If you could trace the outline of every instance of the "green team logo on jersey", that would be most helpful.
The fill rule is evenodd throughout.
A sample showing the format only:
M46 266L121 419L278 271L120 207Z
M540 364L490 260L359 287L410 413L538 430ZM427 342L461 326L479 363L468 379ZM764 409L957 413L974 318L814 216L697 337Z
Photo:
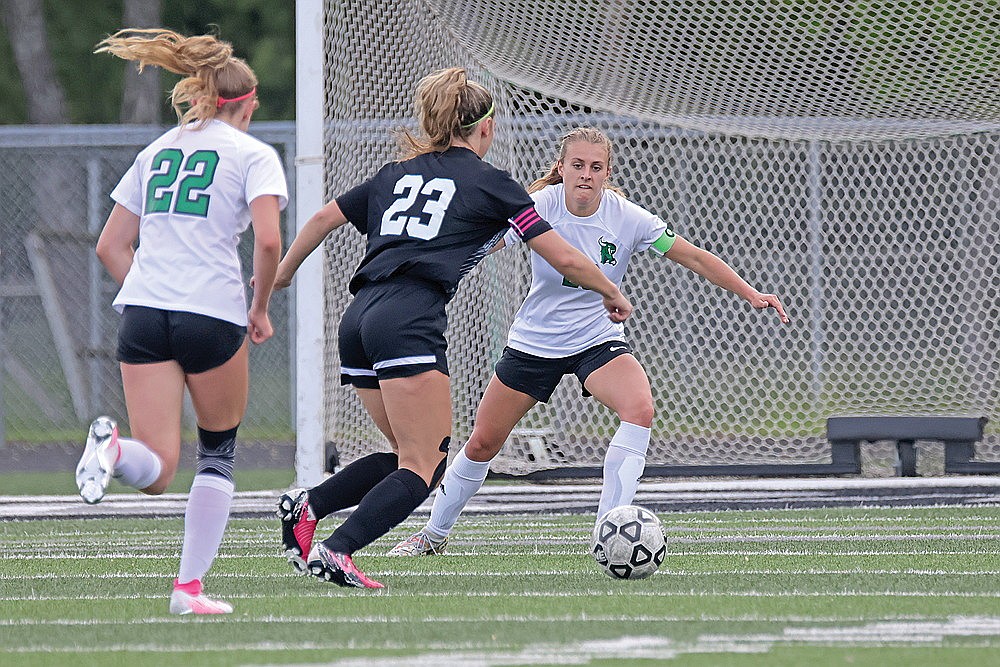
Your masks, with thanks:
M614 243L608 242L601 236L598 240L600 245L601 255L601 264L609 264L613 266L617 265L617 260L614 256L617 251L617 247ZM573 288L579 288L581 287L563 276L562 286Z
M615 259L614 255L617 250L617 246L610 242L605 241L601 235L599 241L601 252L601 264L609 264L613 266L617 265L617 259Z

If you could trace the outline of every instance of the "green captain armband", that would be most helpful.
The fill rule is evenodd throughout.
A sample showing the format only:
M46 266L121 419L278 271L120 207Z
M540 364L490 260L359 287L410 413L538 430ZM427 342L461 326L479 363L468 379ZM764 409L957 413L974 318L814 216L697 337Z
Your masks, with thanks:
M676 236L670 228L663 232L659 238L652 244L651 249L658 254L663 255L667 253L671 248L676 240Z

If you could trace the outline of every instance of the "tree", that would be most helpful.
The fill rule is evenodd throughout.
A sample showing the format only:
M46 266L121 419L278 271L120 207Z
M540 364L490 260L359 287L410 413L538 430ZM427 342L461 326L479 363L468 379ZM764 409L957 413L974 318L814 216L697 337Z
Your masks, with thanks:
M141 78L134 73L134 65L121 63L106 55L93 55L96 43L121 28L150 26L165 27L187 35L214 33L233 43L237 55L245 58L260 78L259 93L262 105L254 118L260 120L294 119L294 3L267 0L113 0L0 0L0 15L8 30L0 30L0 124L64 122L79 123L172 123L174 119L166 94L178 78L151 68ZM27 111L28 85L36 87L43 79L62 92L29 92L51 120ZM22 60L36 71L41 58L49 62L47 79L21 70ZM35 13L31 21L24 17L27 10ZM148 105L158 105L158 116ZM134 82L126 83L125 76L134 77ZM140 85L142 92L130 87Z
M42 0L0 0L0 11L19 72L27 104L28 122L35 124L55 124L68 122L64 90L56 77L54 64L50 52Z
M125 75L121 111L121 122L133 124L159 124L161 120L161 111L163 106L161 84L160 67L146 67L140 75L136 67L128 64ZM159 27L161 22L161 6L159 0L124 0L122 26L129 28L152 28Z

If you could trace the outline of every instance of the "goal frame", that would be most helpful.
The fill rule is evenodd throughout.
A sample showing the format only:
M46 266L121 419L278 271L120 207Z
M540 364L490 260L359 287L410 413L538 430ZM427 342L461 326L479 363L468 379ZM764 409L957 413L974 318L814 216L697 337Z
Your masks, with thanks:
M709 151L701 152L706 138L717 135L734 140L726 155L738 155L742 151L751 156L751 163L756 164L755 160L766 160L772 146L779 144L785 147L776 150L785 152L781 154L782 164L786 158L790 164L797 165L798 170L795 175L796 181L793 185L789 199L807 200L807 204L802 206L787 204L786 209L798 211L804 214L801 218L801 229L795 229L794 246L800 256L800 266L810 267L807 275L793 274L798 287L799 311L806 313L800 323L799 331L805 334L796 342L798 354L797 360L799 372L794 381L802 386L787 390L801 396L811 396L816 400L823 389L824 375L834 375L824 368L823 348L825 337L857 335L857 331L847 327L834 327L828 332L824 328L828 323L825 319L824 307L833 310L834 306L829 306L825 303L832 298L821 286L825 280L831 280L824 272L823 261L827 260L823 243L831 243L830 239L824 236L824 225L838 229L851 230L850 225L841 224L842 219L838 215L852 215L856 210L850 206L838 207L831 207L828 201L820 201L825 196L828 200L838 188L852 188L853 184L850 179L866 178L866 172L861 167L855 171L853 167L859 164L863 167L872 165L881 170L873 174L874 185L861 189L862 194L850 200L851 206L867 197L877 201L878 196L884 196L887 189L906 188L912 181L903 178L895 178L894 165L903 164L905 170L910 162L895 162L895 155L883 156L882 147L898 143L904 153L918 153L926 150L923 145L924 139L938 139L947 127L960 138L966 138L971 135L986 134L991 143L986 148L977 144L956 142L955 146L944 146L928 149L934 156L921 165L935 164L933 160L948 160L947 164L959 175L965 174L964 169L971 173L970 156L975 155L979 161L975 164L985 165L984 169L998 170L997 163L992 156L999 144L997 139L1000 128L995 117L986 118L940 119L931 116L925 119L921 116L914 118L876 117L874 121L865 126L872 134L866 134L864 128L855 127L856 118L849 115L813 117L796 106L792 111L799 112L781 116L776 122L768 116L762 120L752 114L745 115L741 112L734 112L734 115L726 115L714 110L717 115L697 115L685 114L665 116L660 112L650 115L639 109L626 105L627 116L638 121L668 126L679 132L690 132L692 137L685 136L681 141L689 142L695 147L678 159L670 154L671 164L675 165L681 160L690 160L695 163L690 173L699 174L695 169L713 165L724 170L731 164L722 157L718 157L718 164L703 156L709 155L711 159L716 159L717 154ZM368 171L368 167L360 172L349 173L343 165L335 160L325 165L324 160L329 152L338 155L350 154L355 141L359 142L359 150L365 151L367 147L378 146L381 151L378 155L386 154L384 137L373 137L376 132L380 135L388 128L390 123L396 122L403 110L400 104L403 99L401 90L395 90L393 96L388 98L373 96L365 99L371 99L375 105L375 117L370 126L365 125L355 133L350 135L350 143L338 142L337 128L359 122L364 124L363 120L353 120L353 109L343 107L344 102L353 104L355 97L341 95L329 98L334 87L347 82L349 90L368 90L356 82L369 80L354 75L350 49L336 48L329 52L330 44L326 44L331 38L326 32L325 22L335 23L337 19L329 18L329 6L318 0L297 0L297 89L297 136L299 156L296 162L296 188L300 203L296 223L297 229L301 229L311 213L319 208L332 193L328 191L327 180L344 177L338 170L346 172L348 177L352 178ZM343 305L345 296L342 289L338 288L331 300L330 286L324 284L325 273L332 268L339 273L349 271L351 267L339 261L348 256L342 251L345 239L329 241L329 245L338 249L326 254L319 252L313 254L302 267L297 275L294 288L295 336L296 340L295 379L296 394L295 417L297 446L296 465L296 472L299 483L309 485L314 484L322 478L325 466L325 450L329 447L325 440L337 440L337 446L354 447L353 455L358 453L357 446L359 442L367 448L370 441L363 435L359 441L353 430L343 438L336 429L330 432L338 435L328 435L326 427L344 415L349 415L354 429L358 430L359 419L365 417L359 411L353 396L346 396L345 391L336 386L336 359L330 357L336 353L331 351L331 344L326 340L337 325L331 314L325 314L323 306L338 308ZM679 460L680 463L693 462L704 460L698 457L678 459L672 456L659 460L651 458L647 470L647 475L754 475L817 475L840 474L855 472L851 463L852 469L845 469L843 452L832 451L827 447L824 451L829 453L830 459L822 458L822 451L816 461L831 460L831 463L768 463L768 457L751 459L752 465L726 463L738 457L708 457L707 465L656 465L660 463ZM467 50L460 53L460 57L456 58L450 50L445 62L478 68L477 76L485 77L490 85L495 86L501 97L505 95L512 96L512 100L524 99L516 97L517 93L512 90L518 87L522 90L558 99L565 99L568 105L557 109L559 122L565 125L579 108L588 107L586 101L572 95L568 96L559 94L564 88L548 86L534 87L530 80L520 80L521 73L516 71L511 73L509 66L502 63L498 65L489 58L485 51L468 49L469 44L479 45L484 42L466 36L465 42L458 38L456 43L462 48ZM820 414L825 418L832 414L860 410L859 414L866 416L886 410L886 406L875 400L853 400L858 397L851 393L853 385L851 379L844 379L845 373L841 366L834 380L836 384L832 391L839 400L826 402L815 400L811 403L820 406L808 415L811 430L807 432L796 432L789 435L796 440L796 445L803 439L811 439L809 446L833 444L821 435L817 420ZM985 412L992 416L992 407L978 404L970 406L963 405L955 408L956 401L935 403L928 408L928 402L911 404L887 401L889 411L896 410L908 414L913 413L917 414L939 410L945 413L961 413L971 416ZM715 211L714 207L703 205L704 200L710 200L713 195L708 191L714 188L730 199L723 200L729 202L733 201L733 189L738 187L740 176L748 177L737 169L737 177L729 180L738 185L720 184L725 179L717 178L712 184L694 193L703 198L697 200L698 209L692 208L696 213L710 215ZM714 413L703 419L703 413L697 413L693 422L689 413L687 422L698 424L699 430L706 421L711 429L715 423L721 424L716 430L704 437L716 438L723 448L731 442L730 424L722 420L715 421ZM537 473L527 473L527 477L556 476L593 476L599 473L599 468L593 466L595 461L588 459L585 465L578 465L552 470L544 470ZM967 334L964 327L959 334L967 338L958 354L965 355L982 349L981 340L984 335L972 328ZM466 382L462 390L465 404L461 405L456 404L456 414L460 413L465 421L471 414L470 395L475 393L475 387L469 388L476 382ZM772 429L763 429L753 433L745 434L747 438L753 439L752 446L771 447ZM864 143L879 146L878 150L866 150L857 155L849 150L841 150L842 145L853 142L855 138L864 137ZM851 269L855 266L847 263L854 257L847 252L832 258L831 265L835 278L840 278L834 273L838 270ZM979 267L985 267L982 275L988 275L988 265L990 249L986 248L969 246L975 251ZM895 219L886 214L881 217L873 217L867 229L875 229L884 221L889 231L894 230L898 233L904 233L894 227ZM695 438L703 438L700 430L695 436L690 433L681 433L687 440L680 439L679 444L683 447L701 443ZM513 150L510 145L504 144L500 150L505 152L497 156L500 165L506 160L510 164ZM889 252L882 250L883 256L894 259L899 257L898 248L893 255L894 246L890 243L884 243ZM879 349L866 344L858 344L858 354L867 354ZM333 76L327 68L332 68L339 62L336 72L341 78L340 84L326 79ZM977 190L971 189L967 195L963 189L960 195L970 197L965 206L965 212L971 210L971 195L978 195ZM945 265L945 269L954 273L966 269L954 262ZM778 456L785 456L787 444L781 439L776 446ZM860 378L876 386L883 386L879 383L884 379L877 376ZM372 73L366 69L372 63L362 58L357 65L365 71L364 77ZM716 391L719 385L721 376L718 370L713 369L714 388L709 390ZM878 276L870 272L861 272L860 280L877 280ZM919 184L922 178L928 178L917 168L912 179ZM327 400L326 393L336 391L341 398L334 400ZM531 440L530 428L522 429L521 438ZM994 452L998 450L996 437L991 434L991 447ZM455 372L456 385L464 382L461 372ZM862 331L877 337L882 336L882 330L874 330L870 332ZM892 372L897 369L892 363L884 366L886 372ZM986 382L987 390L979 389L975 397L978 401L985 391L990 391ZM700 294L699 290L688 287L688 296ZM528 175L523 171L515 176L523 182ZM682 182L686 171L680 170L676 180ZM900 263L889 262L889 268L899 269ZM985 180L990 172L968 178L979 178ZM756 166L747 169L758 169L762 174L770 170ZM832 281L835 286L830 289L841 289L835 285L847 284L842 281ZM327 118L327 113L342 114L341 117ZM618 104L613 106L616 114L622 107L619 99ZM763 266L773 266L774 262L758 264L758 270ZM963 188L967 184L964 180L954 177ZM883 321L878 318L871 318L877 327ZM720 253L727 259L739 260L726 253ZM983 233L990 234L981 230L975 232L980 240ZM545 131L555 133L554 127L546 126ZM679 233L687 233L683 227L675 227ZM987 213L980 212L978 220L982 221ZM934 260L923 257L922 261L929 262L932 266ZM505 48L505 43L493 46L502 50ZM663 149L658 155L663 156L668 153L668 149ZM591 453L595 450L589 443L585 445ZM983 315L978 311L969 321ZM365 47L372 42L369 40L360 42ZM744 156L739 164L745 164L749 160ZM330 255L337 255L339 250L339 259L333 260ZM753 140L753 144L744 141L748 136ZM726 311L717 307L717 312L729 312L728 305ZM330 109L339 109L339 111L327 110L326 105L332 105ZM473 29L477 30L482 27L474 23ZM599 105L589 105L596 109L604 108ZM978 367L969 366L970 371L976 371ZM719 391L716 393L729 395L728 391ZM926 391L925 385L919 385L921 391ZM433 11L435 19L441 15L437 12ZM348 34L345 30L333 35ZM484 59L490 63L489 67L483 64ZM735 225L735 219L725 224ZM739 405L737 401L727 399L731 403ZM764 445L758 445L760 440L766 441ZM785 211L775 206L774 211ZM953 243L964 243L961 238ZM456 35L448 33L449 40ZM865 260L865 256L859 256L859 261ZM968 324L958 323L959 328ZM413 63L425 63L422 59ZM732 413L727 413L726 417L733 417ZM425 4L435 6L433 1ZM885 214L887 212L879 209L879 213ZM381 28L386 28L381 24L375 23ZM820 261L809 261L818 257ZM946 323L950 325L955 325L954 321ZM784 438L783 434L773 437ZM826 178L830 182L822 184ZM935 215L945 215L939 211ZM385 446L383 441L377 446ZM646 334L647 344L650 336ZM368 28L372 28L371 24L366 24ZM685 188L683 194L689 194ZM484 269L484 273L493 274ZM683 366L683 359L678 366ZM377 438L378 433L371 434ZM462 15L461 7L457 8ZM365 153L370 156L376 153ZM764 122L766 126L757 124ZM556 448L561 445L557 441ZM804 457L788 457L792 459ZM961 371L969 370L962 367Z

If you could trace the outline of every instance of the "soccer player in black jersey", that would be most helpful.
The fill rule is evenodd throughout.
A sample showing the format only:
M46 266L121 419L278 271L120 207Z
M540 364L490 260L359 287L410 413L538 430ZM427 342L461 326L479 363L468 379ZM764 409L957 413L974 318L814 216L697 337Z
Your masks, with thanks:
M403 159L385 165L370 179L327 204L306 223L280 263L275 288L286 287L300 264L333 230L349 222L367 237L367 252L348 287L354 296L338 327L342 384L352 384L372 419L391 444L394 453L375 453L357 460L316 487L283 494L278 507L286 556L295 569L344 586L382 588L357 568L350 556L400 523L425 500L444 474L452 424L451 399L446 358L446 306L462 276L478 263L510 229L571 282L599 293L611 320L625 321L633 306L593 262L559 236L538 214L528 193L507 174L482 160L493 142L495 125L493 97L483 86L468 80L464 68L451 68L433 73L419 82L416 93L417 116L423 137L401 131ZM316 522L332 512L356 505L356 509L326 541L313 542Z

